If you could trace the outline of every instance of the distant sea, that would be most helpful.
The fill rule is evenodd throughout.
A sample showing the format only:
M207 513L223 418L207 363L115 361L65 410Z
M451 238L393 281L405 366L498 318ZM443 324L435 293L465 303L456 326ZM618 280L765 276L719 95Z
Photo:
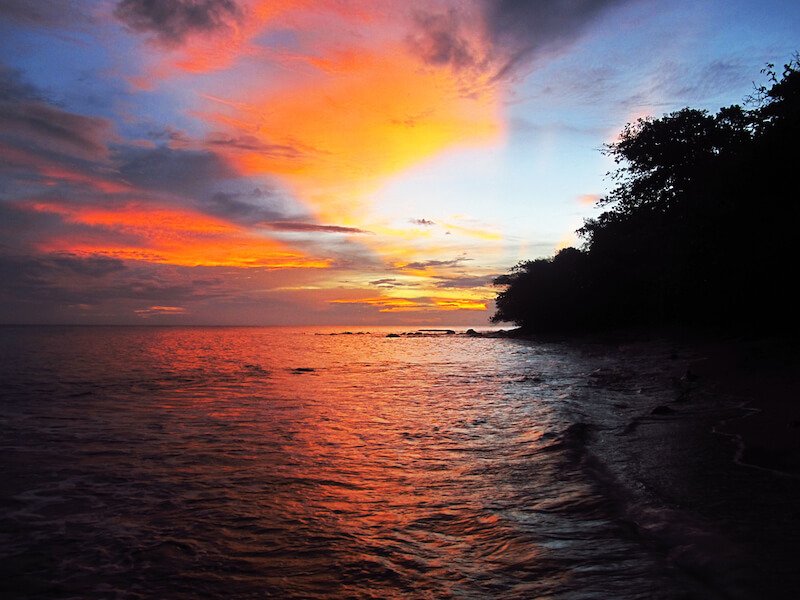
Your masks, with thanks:
M655 543L641 535L643 519L658 522L660 505L650 499L648 512L634 510L643 496L614 478L614 464L627 460L608 443L632 410L632 398L662 394L663 367L658 361L633 364L567 344L450 335L385 337L416 328L227 328L1 327L0 340L0 594L4 598L519 598L620 599L702 597L686 567L670 558L686 537Z

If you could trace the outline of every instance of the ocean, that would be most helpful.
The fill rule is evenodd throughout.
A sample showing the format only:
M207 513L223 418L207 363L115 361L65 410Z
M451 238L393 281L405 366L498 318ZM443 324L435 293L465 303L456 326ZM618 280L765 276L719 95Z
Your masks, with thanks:
M344 333L345 328L2 327L0 331L0 589L4 598L537 598L600 599L734 597L736 566L716 550L691 551L698 539L714 546L713 534L684 519L677 507L626 479L625 456L613 442L643 409L670 397L668 347L655 357L624 358L564 343L447 335L386 337L415 328L382 328Z

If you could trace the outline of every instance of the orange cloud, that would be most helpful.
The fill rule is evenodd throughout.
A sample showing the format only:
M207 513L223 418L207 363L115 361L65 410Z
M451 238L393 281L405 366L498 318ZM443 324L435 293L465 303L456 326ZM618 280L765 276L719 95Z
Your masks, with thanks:
M499 114L500 104L496 90L468 96L463 95L460 78L449 68L425 66L399 43L375 49L349 49L315 61L327 70L312 74L285 90L251 89L247 92L248 100L239 104L234 100L202 115L213 124L259 140L263 145L300 148L298 155L284 156L232 147L225 150L233 163L245 174L281 174L316 208L322 218L354 218L358 208L358 198L382 177L393 174L452 146L495 143L503 129Z
M336 20L352 23L367 22L373 19L376 7L360 9L348 3L343 3L336 0L238 0L236 13L227 14L217 26L184 31L178 40L165 40L157 24L132 29L145 30L150 42L154 42L158 52L150 56L151 63L144 74L128 79L134 87L140 89L152 89L156 81L169 78L176 70L191 74L200 74L229 68L236 62L246 57L270 56L273 60L281 55L253 42L256 37L272 28L279 29L283 27L299 30L304 25L320 35L318 19Z
M579 204L587 206L594 206L602 197L598 194L585 194L578 197Z
M444 298L415 298L393 297L366 297L368 298L345 299L335 299L328 302L335 304L362 304L377 307L381 313L397 312L430 311L442 311L465 310L484 311L487 307L485 303L465 298L458 299Z
M104 193L117 193L130 191L129 186L111 178L71 168L54 160L50 160L39 154L23 150L0 142L0 157L10 165L35 170L42 178L42 184L49 186L54 186L62 182L66 182L85 186Z
M154 315L165 315L186 314L187 310L183 307L169 306L151 306L147 308L134 310L134 313L142 317L147 318Z
M112 210L94 207L78 207L42 202L30 202L22 206L36 211L58 214L68 223L90 226L100 231L100 238L88 242L69 236L56 237L41 244L39 249L46 252L69 252L75 254L100 254L128 260L136 260L185 266L219 266L279 268L324 268L330 266L330 261L306 256L275 240L266 238L225 221L191 211L142 206L131 204Z
M43 165L39 170L42 175L47 178L46 184L53 185L65 181L70 183L84 185L100 192L112 194L130 191L131 189L128 185L109 179L97 176L92 176L58 166L50 165Z

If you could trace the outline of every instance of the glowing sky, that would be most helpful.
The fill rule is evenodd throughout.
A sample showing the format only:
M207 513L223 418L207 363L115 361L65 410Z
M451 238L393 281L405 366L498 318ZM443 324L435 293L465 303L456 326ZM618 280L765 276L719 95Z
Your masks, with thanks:
M594 203L612 184L604 175L614 166L599 150L627 121L688 106L712 109L744 100L765 63L785 63L799 47L800 7L795 1L499 0L427 1L267 0L0 0L0 323L283 324L485 324L492 311L493 279L521 260L546 256L577 241L573 231L598 210Z

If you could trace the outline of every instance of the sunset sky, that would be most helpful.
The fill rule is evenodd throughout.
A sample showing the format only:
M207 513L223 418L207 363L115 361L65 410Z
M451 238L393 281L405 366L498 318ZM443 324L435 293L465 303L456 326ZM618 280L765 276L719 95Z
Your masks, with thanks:
M615 165L599 151L628 121L689 106L711 109L742 101L763 78L758 72L769 62L783 64L800 48L800 5L796 1L594 0L493 1L201 0L0 0L0 323L339 325L417 324L484 325L493 311L493 279L521 260L551 255L560 247L578 243L574 233L612 183L605 175Z

